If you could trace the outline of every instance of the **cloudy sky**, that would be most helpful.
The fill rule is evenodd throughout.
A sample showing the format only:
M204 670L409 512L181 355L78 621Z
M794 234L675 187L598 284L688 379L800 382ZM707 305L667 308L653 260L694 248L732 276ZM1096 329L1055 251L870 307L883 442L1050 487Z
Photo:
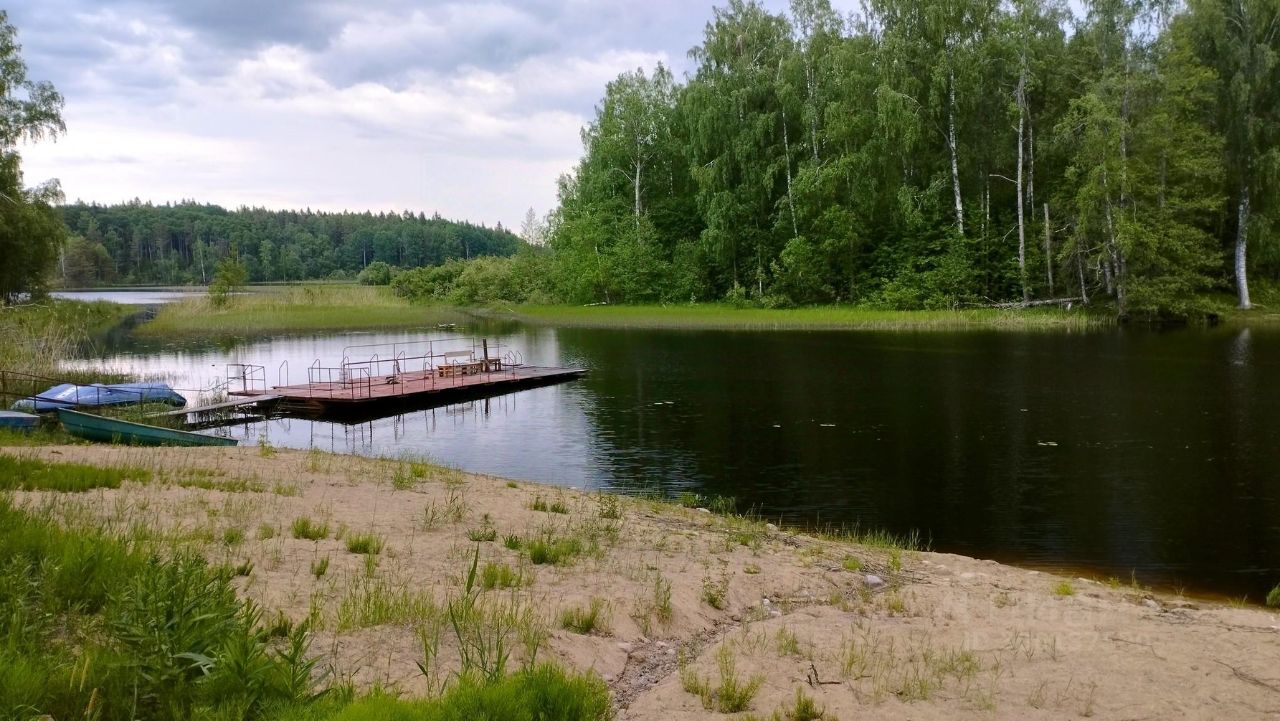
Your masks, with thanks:
M691 67L685 53L699 40L714 5L708 0L498 0L474 2L379 0L22 0L9 8L32 79L52 81L65 97L66 136L23 149L28 184L59 177L69 200L117 202L134 198L161 202L192 198L229 206L256 205L277 208L412 210L516 228L528 207L543 213L555 205L555 178L571 169L580 154L579 128L589 119L606 83L620 72L662 61L681 73ZM786 0L769 0L768 7L782 9Z

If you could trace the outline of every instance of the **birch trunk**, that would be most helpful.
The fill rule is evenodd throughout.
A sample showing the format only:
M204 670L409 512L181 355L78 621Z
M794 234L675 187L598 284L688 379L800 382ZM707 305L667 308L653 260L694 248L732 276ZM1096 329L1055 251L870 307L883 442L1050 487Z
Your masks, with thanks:
M1048 204L1044 203L1043 207L1044 213L1044 227L1046 267L1048 288L1050 297L1054 297L1054 286L1053 265L1051 239L1051 230Z
M1081 297L1084 304L1088 304L1089 300L1086 288L1084 270L1083 255L1079 240L1077 240L1075 252Z
M790 160L790 151L785 109L781 114L784 144L785 162L788 204L793 230L793 237L798 237L798 226L795 213L792 184L792 176Z
M1025 87L1025 56L1024 63L1020 76L1016 92L1019 115L1017 134L1018 147L1016 184L1018 233L1019 238L1018 257L1023 304L1029 303L1029 296L1026 259L1025 208L1024 185L1024 169Z
M1241 190L1241 195L1238 206L1238 224L1234 258L1235 262L1235 274L1237 283L1239 308L1248 309L1252 308L1250 299L1247 276L1247 247L1248 225L1250 213L1250 199L1248 186L1244 183Z
M951 71L949 78L948 135L952 181L957 225L960 235L964 236L964 214L958 169L957 146L955 122L956 107L954 71Z
M641 177L643 168L643 164L638 159L635 163L634 183L634 207L635 223L638 230L640 224L640 218L642 213L641 198Z
M1026 106L1025 87L1023 93L1024 110L1027 109L1028 159L1029 163L1027 179L1027 207L1030 213L1034 215L1035 201L1034 181L1035 171L1035 159L1034 124L1030 116L1029 110Z

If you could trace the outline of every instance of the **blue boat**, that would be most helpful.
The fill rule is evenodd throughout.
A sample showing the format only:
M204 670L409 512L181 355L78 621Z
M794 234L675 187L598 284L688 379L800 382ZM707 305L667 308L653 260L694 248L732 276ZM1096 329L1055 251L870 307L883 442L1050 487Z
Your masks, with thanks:
M0 410L0 429L22 432L29 432L35 429L39 422L39 416L21 412Z
M109 385L97 384L84 385L64 384L55 386L39 394L22 399L10 406L14 410L33 412L49 412L80 407L101 407L145 403L162 403L177 407L186 406L187 400L165 383L130 383Z

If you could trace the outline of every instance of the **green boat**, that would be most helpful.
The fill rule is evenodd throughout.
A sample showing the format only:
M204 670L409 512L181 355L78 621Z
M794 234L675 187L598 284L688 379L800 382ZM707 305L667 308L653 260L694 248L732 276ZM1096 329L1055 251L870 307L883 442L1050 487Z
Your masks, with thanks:
M238 442L234 439L217 437L126 421L61 408L57 411L62 425L71 435L88 440L140 446L235 446Z

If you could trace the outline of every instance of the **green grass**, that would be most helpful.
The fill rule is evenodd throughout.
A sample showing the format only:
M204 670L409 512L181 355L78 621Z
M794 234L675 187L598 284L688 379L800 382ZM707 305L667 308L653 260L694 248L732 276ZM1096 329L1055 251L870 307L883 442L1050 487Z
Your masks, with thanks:
M583 553L585 549L580 539L573 537L555 537L546 536L524 543L524 549L531 563L538 565L564 565L570 563L575 558Z
M294 520L292 527L292 534L295 539L299 539L316 541L324 539L328 537L330 532L329 526L327 522L316 522L308 517L301 517Z
M256 607L236 597L228 572L218 572L193 556L162 557L144 544L124 541L96 528L65 528L51 520L19 511L0 499L0 665L0 718L81 718L159 721L187 718L223 718L264 719L266 708L301 707L313 697L314 662L307 660L305 627L295 630L284 645L272 650Z
M1075 590L1071 583L1065 580L1063 580L1056 584L1053 589L1054 595L1061 597L1067 597L1075 595Z
M487 683L473 675L464 675L438 698L430 700L406 700L387 694L379 694L347 706L331 716L309 716L313 720L338 721L464 721L474 719L489 719L504 721L603 721L612 717L607 686L594 674L575 674L548 663L509 675L494 683Z
M458 311L441 307L414 305L394 295L389 288L340 284L308 285L255 289L244 295L236 296L224 307L215 307L206 297L195 298L165 305L155 319L138 327L136 332L143 336L162 336L185 335L239 337L278 333L403 328L430 326L443 322L457 322L466 319Z
M150 470L129 466L94 466L76 463L48 462L0 454L0 490L37 490L67 492L82 492L98 488L119 488L124 481L148 482L153 478Z
M750 709L751 703L764 681L763 676L754 676L746 680L741 679L737 674L736 661L731 649L726 645L722 645L717 653L717 664L719 672L719 684L713 687L708 679L699 676L686 664L682 663L679 675L684 690L699 697L705 709L725 714L742 712Z
M505 589L519 587L523 582L522 574L514 570L507 564L488 562L484 566L480 574L480 585L484 590Z
M563 609L560 616L560 627L582 635L589 635L593 633L608 633L608 615L606 602L599 598L592 598L588 606L584 607L571 607Z
M1271 608L1280 608L1280 584L1277 584L1268 594L1265 601L1266 605Z
M875 330L909 329L916 330L951 330L969 328L987 328L1016 330L1110 325L1115 323L1110 314L1079 309L1068 311L1055 308L1035 308L1020 310L983 309L927 311L888 311L849 306L832 306L785 309L736 308L728 304L708 304L657 306L519 306L514 310L520 320L551 325L593 327L731 329L740 330L816 330L822 329Z
M355 534L348 535L345 540L345 544L348 552L356 554L369 555L377 555L383 550L385 543L383 539L370 531L369 533Z
M467 532L468 539L473 542L492 542L496 540L497 534L496 530L491 526L484 526L480 528L470 529Z

